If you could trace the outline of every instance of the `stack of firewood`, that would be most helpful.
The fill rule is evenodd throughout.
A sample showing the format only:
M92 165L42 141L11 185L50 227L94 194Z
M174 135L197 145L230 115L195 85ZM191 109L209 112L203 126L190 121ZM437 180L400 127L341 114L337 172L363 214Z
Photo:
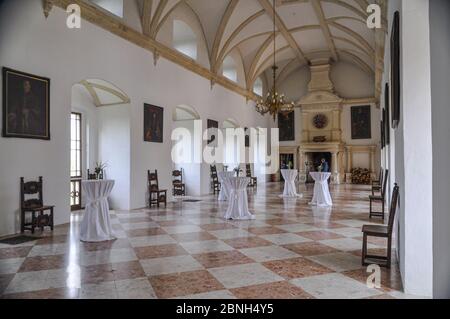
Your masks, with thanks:
M352 183L354 184L358 184L369 185L371 182L371 175L369 170L367 169L360 168L356 168L352 170Z

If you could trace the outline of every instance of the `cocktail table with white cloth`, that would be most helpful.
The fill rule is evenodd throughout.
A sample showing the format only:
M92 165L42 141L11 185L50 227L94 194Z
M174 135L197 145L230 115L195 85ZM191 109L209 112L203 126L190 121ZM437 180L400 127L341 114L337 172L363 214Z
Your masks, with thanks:
M279 196L285 198L293 198L302 197L302 195L297 193L296 186L295 182L298 175L298 171L297 170L287 169L283 169L282 168L281 173L285 181L284 190L283 194Z
M256 217L250 213L248 209L248 205L247 186L250 182L250 178L244 177L224 177L223 181L229 190L229 205L227 210L224 216L225 219L242 220L246 220L253 219Z
M116 239L111 224L109 213L109 206L107 198L110 195L115 183L113 180L91 180L87 181L82 181L82 188L86 201L85 213L80 226L80 240L87 242L96 242L107 241Z
M312 201L308 204L322 207L331 206L333 205L331 196L329 191L328 180L331 176L331 173L311 172L310 175L314 179L315 183L314 188L314 193Z
M235 172L227 171L223 171L225 172L218 172L217 174L219 181L221 184L221 188L219 192L219 195L218 200L221 201L226 201L228 200L230 191L227 184L225 183L224 182L224 178L227 177L233 177L235 174Z

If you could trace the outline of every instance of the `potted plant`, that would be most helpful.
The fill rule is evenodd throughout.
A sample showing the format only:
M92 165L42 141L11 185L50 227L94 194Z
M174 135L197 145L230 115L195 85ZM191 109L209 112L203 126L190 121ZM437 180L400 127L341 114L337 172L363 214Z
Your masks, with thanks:
M95 171L96 176L97 174L97 179L100 180L102 180L104 177L104 170L107 166L107 164L100 161L101 162L96 162Z

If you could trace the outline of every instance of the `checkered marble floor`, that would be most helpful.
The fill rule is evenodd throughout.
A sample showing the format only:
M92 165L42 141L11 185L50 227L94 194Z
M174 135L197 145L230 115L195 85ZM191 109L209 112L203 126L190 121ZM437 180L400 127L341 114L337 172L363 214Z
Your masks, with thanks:
M0 245L0 298L145 298L221 298L402 298L401 278L396 263L391 270L382 269L381 289L369 289L366 284L368 273L361 265L360 254L362 242L361 225L379 221L368 219L369 187L349 185L331 186L334 208L312 208L308 204L312 196L312 185L299 187L305 198L290 200L278 198L283 186L276 182L249 191L249 209L257 218L251 221L227 221L221 218L227 207L227 202L218 202L215 196L204 196L201 202L169 204L167 208L112 212L113 226L119 238L113 242L95 243L83 243L79 241L80 214L73 214L70 225L57 226L53 234L46 232L43 239L16 246ZM372 239L369 245L371 253L384 254L386 245L384 240Z

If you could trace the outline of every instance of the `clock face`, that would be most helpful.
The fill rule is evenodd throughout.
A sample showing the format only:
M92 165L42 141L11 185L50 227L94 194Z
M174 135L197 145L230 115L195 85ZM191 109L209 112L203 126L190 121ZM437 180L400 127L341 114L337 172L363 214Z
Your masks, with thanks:
M318 129L322 129L326 127L328 123L328 119L326 115L322 114L318 114L314 116L313 121L314 126Z

